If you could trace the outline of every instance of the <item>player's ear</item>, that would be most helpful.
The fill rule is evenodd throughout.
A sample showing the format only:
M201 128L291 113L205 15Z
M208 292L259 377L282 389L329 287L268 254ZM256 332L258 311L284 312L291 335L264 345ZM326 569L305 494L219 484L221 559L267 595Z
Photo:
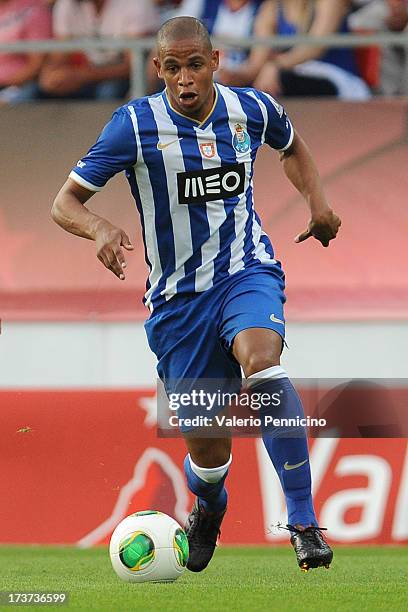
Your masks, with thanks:
M161 62L159 57L154 57L153 60L153 62L156 68L157 72L158 78L162 79L163 77L161 69Z
M220 54L218 49L213 49L211 53L211 67L213 71L214 72L218 70L219 66L219 58Z

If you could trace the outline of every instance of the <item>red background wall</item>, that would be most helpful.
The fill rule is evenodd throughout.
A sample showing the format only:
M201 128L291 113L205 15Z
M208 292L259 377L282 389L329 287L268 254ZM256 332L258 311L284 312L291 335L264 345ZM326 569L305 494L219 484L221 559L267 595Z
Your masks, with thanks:
M295 126L308 142L319 167L329 200L343 221L340 237L325 250L314 240L295 245L292 238L306 227L308 214L305 204L284 175L276 153L263 146L256 163L255 180L256 208L274 245L277 258L283 261L288 283L287 319L292 320L370 319L375 321L408 318L406 272L408 256L408 207L404 205L408 189L407 101L376 100L366 104L303 100L287 102L286 108ZM112 105L45 103L26 107L23 113L18 108L4 109L0 115L0 183L1 187L0 242L4 255L0 265L0 298L2 319L85 320L97 318L116 320L144 318L147 314L141 303L146 275L139 220L125 178L117 175L88 205L125 229L136 246L135 252L128 254L127 281L122 283L104 269L96 257L93 243L67 235L51 221L49 212L54 196L77 161L92 144L114 109Z
M125 391L7 391L0 392L2 443L0 447L0 478L3 502L0 506L0 542L78 543L86 546L106 541L115 524L126 515L141 509L161 509L182 522L193 501L185 486L181 465L185 454L183 440L158 438L151 409L155 403L153 390L129 390ZM315 501L319 520L328 516L329 539L340 542L393 543L408 542L408 522L406 510L408 499L408 464L407 441L402 439L340 439L336 440L311 440L312 466L324 465L315 494ZM267 535L272 521L276 522L277 513L270 517L265 514L266 490L277 491L271 464L260 468L258 447L255 439L238 439L234 441L233 463L228 480L230 504L221 539L225 543L280 543L283 534ZM370 537L357 535L367 521L373 523ZM340 526L329 525L340 512ZM350 537L349 526L357 529L355 536ZM373 505L380 509L369 519ZM276 496L277 508L281 500Z

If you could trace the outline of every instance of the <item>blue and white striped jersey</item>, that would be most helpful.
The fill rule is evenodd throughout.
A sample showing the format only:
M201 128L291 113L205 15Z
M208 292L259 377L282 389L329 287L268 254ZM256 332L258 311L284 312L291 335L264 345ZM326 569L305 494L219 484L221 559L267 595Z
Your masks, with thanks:
M178 113L171 107L165 92L133 101L119 108L105 127L96 143L71 172L70 178L92 191L99 191L113 175L124 169L140 215L146 260L149 270L144 302L151 311L177 294L188 294L204 291L240 270L259 264L275 263L273 249L254 209L253 192L253 170L257 150L265 142L275 149L282 151L290 147L295 132L283 109L271 96L253 89L230 88L216 84L214 105L206 119L201 123Z

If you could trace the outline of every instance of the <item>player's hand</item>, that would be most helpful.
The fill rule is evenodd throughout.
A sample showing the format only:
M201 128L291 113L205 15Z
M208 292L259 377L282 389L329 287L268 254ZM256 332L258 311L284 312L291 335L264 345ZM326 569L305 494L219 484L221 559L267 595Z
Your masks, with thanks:
M109 222L105 221L97 227L95 238L98 259L121 280L125 279L124 269L126 268L126 263L122 247L129 251L134 249L128 236L123 230L112 225Z
M315 216L310 220L307 229L296 236L295 240L296 244L302 242L313 236L316 239L325 247L329 247L329 242L335 238L341 225L341 219L329 208L325 212Z

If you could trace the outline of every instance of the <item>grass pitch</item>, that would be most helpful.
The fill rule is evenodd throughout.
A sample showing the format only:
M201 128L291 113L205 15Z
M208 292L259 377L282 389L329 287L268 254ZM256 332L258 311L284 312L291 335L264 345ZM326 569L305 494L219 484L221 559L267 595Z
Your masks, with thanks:
M201 574L186 573L174 584L133 584L121 583L111 568L107 550L103 548L86 550L64 547L46 547L16 546L12 547L0 547L0 590L33 592L38 591L69 591L69 604L61 606L46 605L44 609L106 610L112 612L145 611L209 612L225 610L236 612L317 610L321 611L378 610L406 610L408 598L408 549L385 547L350 548L336 547L335 559L330 570L322 568L303 573L297 568L293 551L288 547L238 548L219 547L209 568ZM40 606L24 606L24 609L38 610Z

